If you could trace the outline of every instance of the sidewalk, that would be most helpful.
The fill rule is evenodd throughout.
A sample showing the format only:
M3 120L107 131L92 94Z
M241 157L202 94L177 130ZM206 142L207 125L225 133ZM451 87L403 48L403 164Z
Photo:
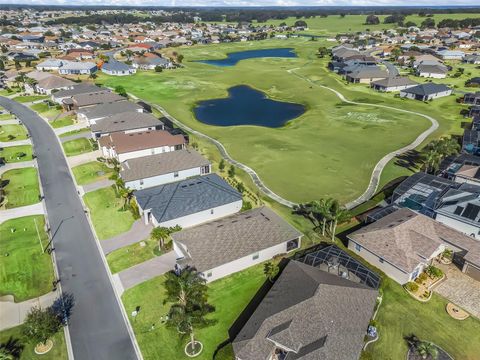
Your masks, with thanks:
M32 143L30 139L26 139L24 140L10 141L4 142L0 142L0 147L8 147L24 145L32 145Z
M126 246L142 241L148 238L153 228L152 224L145 225L143 219L139 219L134 223L129 231L109 239L103 240L100 243L102 247L103 251L105 255L113 251Z
M0 224L8 220L14 219L16 218L34 215L45 215L45 210L42 202L38 202L38 203L31 205L3 210L0 211Z
M78 155L70 157L67 157L67 160L68 164L71 168L88 162L95 161L97 160L97 158L102 156L102 154L101 150L97 150L95 151L94 151Z

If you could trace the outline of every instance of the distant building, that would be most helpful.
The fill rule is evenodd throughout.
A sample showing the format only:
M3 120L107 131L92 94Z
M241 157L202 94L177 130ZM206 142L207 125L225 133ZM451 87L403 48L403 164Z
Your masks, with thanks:
M416 86L410 87L406 89L400 91L400 97L418 100L423 101L433 100L434 99L451 95L452 89L447 86L443 84L428 83L424 83Z
M101 70L104 73L114 76L124 76L131 75L135 73L136 73L136 69L132 66L130 66L124 63L111 59L107 62L103 63Z

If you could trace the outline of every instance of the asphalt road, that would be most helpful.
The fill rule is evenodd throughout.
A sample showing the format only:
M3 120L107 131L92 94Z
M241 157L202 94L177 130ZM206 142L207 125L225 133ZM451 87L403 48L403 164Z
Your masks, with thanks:
M4 97L0 97L0 105L15 114L29 130L34 146L34 151L38 158L38 166L45 197L46 205L55 251L63 292L73 294L75 298L75 305L69 325L73 353L75 360L90 359L100 360L109 359L137 359L137 355L127 327L92 232L60 146L52 129L34 112L27 107Z

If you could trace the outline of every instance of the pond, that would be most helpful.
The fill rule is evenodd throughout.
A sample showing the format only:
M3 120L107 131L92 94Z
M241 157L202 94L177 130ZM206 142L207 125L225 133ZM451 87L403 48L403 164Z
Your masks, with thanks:
M252 50L229 53L227 54L227 58L222 59L208 60L201 60L195 61L202 63L219 66L232 66L236 65L239 61L247 59L256 58L274 57L291 58L297 57L296 53L295 53L293 48L273 48L271 49L264 49Z
M276 128L283 126L288 121L296 118L305 112L305 107L300 104L271 100L262 92L245 85L239 85L228 89L228 98L213 99L199 102L194 109L194 114L197 119L203 123L210 125L220 126L251 125L262 126Z

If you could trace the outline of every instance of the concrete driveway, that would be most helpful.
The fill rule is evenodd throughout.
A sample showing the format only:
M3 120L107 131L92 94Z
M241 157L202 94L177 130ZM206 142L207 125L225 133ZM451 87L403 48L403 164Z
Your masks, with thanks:
M480 283L462 272L452 264L448 266L442 265L438 266L446 273L446 279L434 288L434 291L446 298L451 302L459 306L474 316L480 319Z

